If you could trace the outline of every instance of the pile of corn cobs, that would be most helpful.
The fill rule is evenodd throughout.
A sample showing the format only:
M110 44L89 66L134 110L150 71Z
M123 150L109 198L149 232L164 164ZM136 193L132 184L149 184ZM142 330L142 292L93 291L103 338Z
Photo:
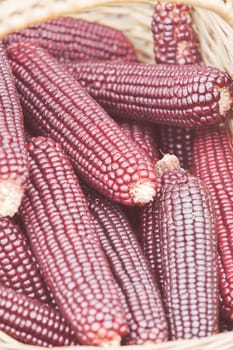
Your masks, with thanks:
M52 20L10 35L0 45L0 216L0 329L22 342L44 346L81 344L101 346L105 345L157 343L169 340L198 338L211 335L232 327L233 300L233 154L225 125L233 105L233 81L227 73L213 67L205 67L201 61L198 38L193 28L192 9L184 5L156 2L152 22L156 64L145 64L138 62L135 50L123 33L100 24L67 17Z

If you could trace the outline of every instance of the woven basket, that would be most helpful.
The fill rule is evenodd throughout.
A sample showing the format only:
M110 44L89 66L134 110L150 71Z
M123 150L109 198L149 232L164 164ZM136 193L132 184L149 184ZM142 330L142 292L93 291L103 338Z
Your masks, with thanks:
M26 27L32 24L40 23L50 18L54 18L63 15L74 15L78 17L107 24L123 31L130 39L136 47L140 61L145 62L154 62L152 36L150 28L153 9L155 1L151 0L65 0L0 0L0 38L2 38L7 34ZM212 65L227 71L233 76L233 0L179 0L179 2L194 6L195 10L194 17L196 29L199 34L202 54L205 64ZM149 344L137 346L124 346L123 349L130 350L233 350L233 332L225 332L220 334L205 338L194 340L190 340L172 341L160 344ZM21 343L1 332L0 333L0 350L27 350L46 349L41 347L26 345ZM75 350L80 349L80 346L71 346L69 347L55 347L52 349L63 350ZM96 350L96 347L82 346L81 349L86 350ZM233 129L232 119L227 126L231 133ZM114 350L119 350L123 348L114 346Z

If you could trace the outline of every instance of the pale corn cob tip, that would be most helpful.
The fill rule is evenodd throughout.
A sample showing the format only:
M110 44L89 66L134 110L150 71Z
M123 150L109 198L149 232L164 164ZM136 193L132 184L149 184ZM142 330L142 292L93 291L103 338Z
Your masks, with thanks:
M229 90L229 88L222 88L216 87L216 91L217 89L220 93L219 108L219 110L221 115L223 115L228 111L231 109L232 105L232 98L233 100L232 94Z
M143 205L152 201L155 196L156 193L154 185L152 182L146 181L148 182L138 182L132 185L131 189L130 190L130 194L134 203L136 204Z
M1 180L0 183L0 216L9 216L11 217L17 212L21 202L24 193L21 185L12 180Z
M158 178L159 177L163 176L164 173L169 172L175 170L179 170L180 168L180 164L179 160L175 155L169 154L165 154L162 159L157 162L155 167L155 171Z

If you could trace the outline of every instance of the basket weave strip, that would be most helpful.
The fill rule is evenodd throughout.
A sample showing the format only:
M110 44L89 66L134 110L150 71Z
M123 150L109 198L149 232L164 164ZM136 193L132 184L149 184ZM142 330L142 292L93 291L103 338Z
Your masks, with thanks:
M126 4L144 3L153 4L154 0L114 0L61 0L49 0L51 1L43 0L21 0L19 1L11 0L0 1L0 24L1 28L0 33L0 38L11 32L25 27L31 24L39 23L49 18L53 18L62 15L75 13L102 5L121 4L125 5ZM215 12L224 18L224 20L233 26L233 0L180 0L180 2L207 9Z
M156 1L152 0L46 0L22 0L18 1L14 0L0 0L0 38L11 32L24 28L32 24L40 23L50 18L54 18L63 15L74 15L86 19L103 23L124 31L136 47L139 58L142 62L154 62L152 34L150 29L152 12ZM200 39L202 56L205 64L212 65L227 71L233 76L233 0L179 0L179 2L195 6L195 12L194 17L196 29L199 34ZM185 340L162 343L163 344L150 344L138 346L130 346L118 347L114 346L114 350L218 350L233 350L233 332L228 332L205 338L194 340ZM45 348L22 344L0 331L0 350L37 350ZM54 350L79 350L80 346L71 346L69 347L55 347ZM81 346L81 350L96 350L96 347ZM228 125L228 129L233 130L233 117Z
M114 346L113 350L233 350L233 331L224 333L200 339L186 340L181 340L157 344L133 345L121 347L119 346ZM45 350L45 347L34 346L22 344L16 341L2 332L0 332L0 350ZM86 346L70 346L68 347L53 347L52 350L96 350L102 347ZM107 349L104 346L102 349Z

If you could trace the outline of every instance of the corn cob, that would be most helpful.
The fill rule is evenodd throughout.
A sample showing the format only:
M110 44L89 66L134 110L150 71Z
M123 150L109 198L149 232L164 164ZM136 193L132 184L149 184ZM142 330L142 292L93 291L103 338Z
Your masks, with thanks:
M157 123L179 126L192 127L197 127L215 123L227 116L230 109L233 105L233 84L229 74L213 67L207 67L196 65L189 65L185 66L173 65L136 64L125 63L76 63L73 62L65 64L66 68L108 112L119 117L130 118Z
M201 57L198 37L193 28L192 8L186 5L175 3L163 3L159 1L155 4L152 20L152 31L154 43L154 53L157 64L192 64L201 62Z
M205 183L212 196L216 213L216 222L218 238L219 262L220 288L223 309L226 315L233 319L233 254L232 252L233 242L233 160L232 147L226 131L223 127L210 127L203 130L199 130L194 141L193 162L193 174L200 177Z
M0 316L1 320L0 325L0 330L22 342L33 345L46 346L57 346L78 344L74 334L67 322L62 318L58 312L49 305L45 305L25 295L20 294L13 290L0 285Z
M183 4L173 3L161 3L160 1L155 4L152 22L152 31L154 42L154 52L157 63L168 64L178 64L182 65L187 64L201 64L201 57L198 37L193 27L192 8ZM192 165L192 151L194 135L195 131L189 128L175 127L161 125L159 128L159 147L163 155L164 153L175 154L178 158L183 169L190 169Z
M0 104L0 128L1 132L0 145L0 216L13 216L17 211L22 198L25 185L28 175L28 163L26 149L24 140L23 123L23 116L19 100L13 79L14 79L3 47L0 43L0 93L1 97Z
M161 179L161 184L159 214L160 244L161 250L161 264L163 276L163 298L168 317L171 339L183 339L198 338L211 335L218 332L218 289L217 266L217 248L214 213L211 198L203 182L186 171L182 170L177 163L177 157L168 155L157 163L157 171Z
M98 194L86 189L85 191L88 201L89 207L95 219L96 227L96 232L102 248L109 262L115 278L125 297L126 301L123 300L122 304L127 304L126 313L128 317L129 334L125 338L125 344L143 344L149 342L156 343L166 341L168 336L166 319L159 290L156 283L151 274L147 261L143 255L142 251L135 235L119 206L109 201Z
M162 154L173 154L177 156L180 162L181 167L185 169L191 169L193 160L192 155L193 144L195 136L195 130L187 127L186 128L182 127L177 127L166 125L159 125L159 129L158 146Z
M161 255L160 246L159 223L158 217L159 211L159 189L157 194L153 201L149 203L141 209L140 214L140 241L142 248L144 254L148 260L152 272L156 279L161 292L162 294L162 282L163 278L161 270Z
M86 200L82 192L77 179L69 161L65 156L60 145L47 138L39 137L33 139L29 145L30 180L21 206L20 211L35 256L47 283L54 295L55 300L63 317L69 321L77 337L82 344L101 345L119 342L121 337L127 330L125 317L108 263L95 236L95 228L91 218Z
M43 303L51 304L52 302L50 294L41 274L39 268L33 255L26 237L19 225L13 222L13 220L9 218L0 218L0 243L1 241L0 250L0 284L6 287L13 289L19 293L24 294Z
M3 42L6 47L12 43L26 41L33 41L37 45L47 50L52 56L61 61L74 61L95 60L105 61L114 60L137 61L135 49L126 36L120 31L105 25L71 17L63 17L59 18L53 19L41 24L31 26L23 30L10 34L3 39Z
M117 120L119 121L117 121L121 128L127 136L133 140L141 149L145 151L148 156L150 157L153 162L157 161L159 156L158 153L156 142L154 129L152 125L135 121Z
M57 62L42 49L26 42L21 44L13 44L8 47L8 52L16 79L16 83L27 120L38 132L51 137L62 144L79 173L93 186L111 199L128 205L143 204L152 200L155 193L156 185L153 163L135 144L130 142L119 126L113 120Z

